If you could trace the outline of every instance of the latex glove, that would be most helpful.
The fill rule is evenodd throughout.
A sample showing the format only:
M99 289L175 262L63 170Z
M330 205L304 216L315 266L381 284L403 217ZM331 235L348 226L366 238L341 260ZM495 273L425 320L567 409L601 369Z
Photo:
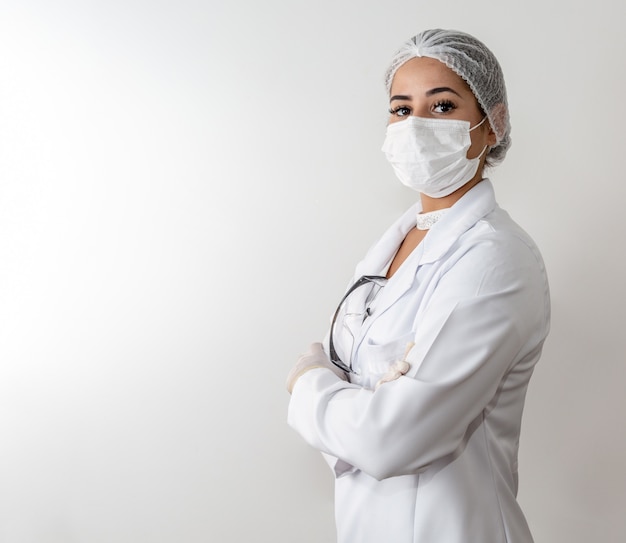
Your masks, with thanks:
M377 382L375 386L375 390L383 384L397 379L401 376L406 374L410 368L410 364L405 360L408 356L409 352L414 345L414 342L409 342L406 347L404 355L402 359L397 361L393 364L385 375Z
M300 356L297 362L288 375L286 384L288 392L291 393L298 378L306 372L315 368L325 368L330 370L341 379L347 381L347 377L344 372L332 363L324 351L321 343L313 343L307 352Z

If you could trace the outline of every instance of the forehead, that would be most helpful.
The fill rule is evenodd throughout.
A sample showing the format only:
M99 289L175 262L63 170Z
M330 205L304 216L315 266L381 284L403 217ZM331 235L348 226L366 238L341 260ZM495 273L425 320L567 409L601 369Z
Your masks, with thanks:
M391 87L391 94L411 94L439 87L450 87L460 93L468 93L473 95L470 88L464 80L439 60L428 57L416 57L407 61L398 69L394 75Z

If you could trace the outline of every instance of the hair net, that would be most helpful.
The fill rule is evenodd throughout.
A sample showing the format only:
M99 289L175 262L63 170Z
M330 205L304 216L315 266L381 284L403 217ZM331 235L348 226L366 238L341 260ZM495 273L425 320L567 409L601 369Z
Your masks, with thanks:
M490 124L496 135L497 143L489 151L488 156L492 164L501 162L511 144L509 115L505 84L501 67L492 52L481 42L469 34L452 30L433 29L424 31L405 42L395 55L385 75L385 84L389 93L395 72L403 64L414 57L429 57L440 61L466 81L486 115Z

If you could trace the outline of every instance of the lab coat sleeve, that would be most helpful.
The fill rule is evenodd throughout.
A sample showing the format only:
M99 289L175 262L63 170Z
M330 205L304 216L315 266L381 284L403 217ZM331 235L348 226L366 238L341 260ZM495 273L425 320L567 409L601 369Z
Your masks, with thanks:
M378 479L418 472L461 447L469 427L484 411L497 393L505 375L517 364L534 363L533 350L541 349L547 323L545 275L533 252L520 241L509 241L503 251L497 241L487 240L472 247L440 277L421 319L417 323L415 346L407 359L419 369L409 377L402 377L372 391L341 381L328 370L312 370L301 377L295 385L289 406L288 422L312 446L344 461Z

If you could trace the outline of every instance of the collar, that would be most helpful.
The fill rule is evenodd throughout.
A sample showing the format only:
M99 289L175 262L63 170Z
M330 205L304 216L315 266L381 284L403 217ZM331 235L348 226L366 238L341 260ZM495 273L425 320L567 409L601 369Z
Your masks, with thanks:
M496 203L493 186L489 179L485 178L462 196L436 224L429 231L425 238L415 249L417 260L420 264L432 263L440 259L460 236L475 225L480 220L495 209ZM399 246L407 234L415 225L415 215L423 210L419 200L394 222L357 266L355 273L355 277L368 274L383 274L396 253Z
M429 232L422 242L423 253L419 264L423 264L433 262L441 258L450 248L455 241L478 222L494 210L496 206L495 194L492 183L486 177L461 197L437 223L433 225ZM421 203L417 204L421 210Z

